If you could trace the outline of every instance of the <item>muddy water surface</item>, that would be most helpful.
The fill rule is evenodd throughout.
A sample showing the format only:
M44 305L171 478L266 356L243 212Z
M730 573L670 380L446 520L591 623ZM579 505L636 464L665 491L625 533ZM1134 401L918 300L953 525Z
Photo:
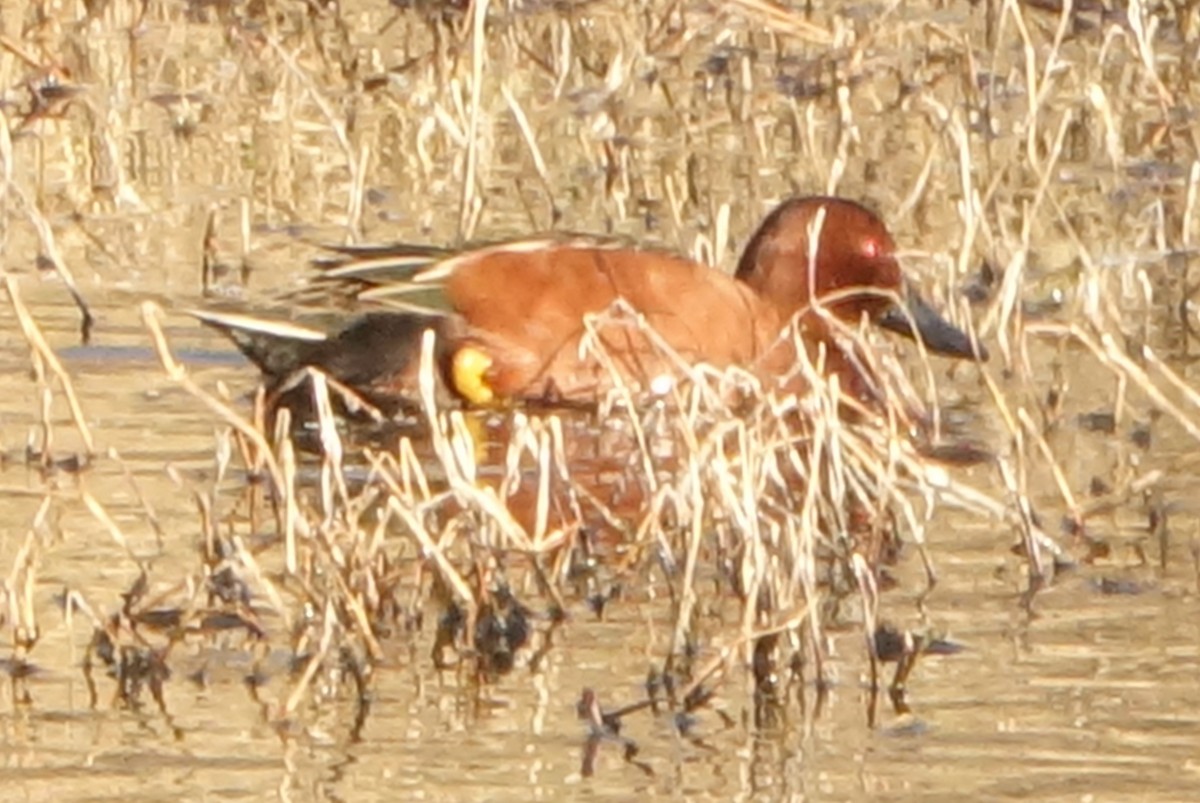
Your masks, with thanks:
M1050 69L1058 18L1028 10L1026 42L1011 15L990 46L982 7L888 10L862 5L810 17L839 40L817 43L759 17L695 5L598 3L494 10L475 164L480 215L461 215L471 83L470 39L418 11L357 2L307 15L287 6L110 3L84 18L65 8L38 20L6 8L5 27L34 63L4 55L14 187L45 217L98 322L88 347L79 345L79 318L54 274L35 266L40 245L28 212L8 193L4 266L69 375L96 444L89 467L77 473L69 462L85 450L59 385L34 380L27 344L12 314L0 318L2 567L19 566L22 547L35 545L33 674L6 679L0 783L8 800L313 799L868 799L1192 800L1200 786L1200 618L1197 600L1195 440L1181 423L1078 348L1044 336L1025 340L1031 373L997 359L987 369L1011 407L1063 400L1046 447L1076 499L1120 498L1088 519L1088 534L1110 548L1098 555L1057 524L1068 511L1043 451L1014 444L973 368L938 371L941 395L970 408L985 442L1028 472L1025 494L1047 530L1081 562L1031 598L1012 523L938 506L926 531L939 582L930 596L915 551L905 555L883 613L901 626L929 625L965 647L959 655L924 659L909 682L910 716L883 715L870 727L861 631L850 625L829 634L833 685L824 696L807 684L779 727L753 728L741 687L719 697L684 738L665 716L632 715L622 733L639 744L638 765L603 743L593 778L580 777L585 733L574 703L590 687L611 707L641 698L648 669L661 664L671 628L664 602L635 591L609 607L602 623L577 599L536 670L524 654L515 671L483 689L453 670L434 670L428 632L386 638L361 727L344 689L315 687L302 714L283 723L271 714L290 690L286 655L250 646L241 631L182 642L172 653L163 704L122 705L111 677L82 671L93 625L79 610L67 616L61 595L73 591L101 617L113 613L144 568L157 594L197 580L198 492L237 498L245 477L216 471L222 421L160 366L141 316L146 298L173 309L246 299L252 305L300 282L313 249L298 240L348 236L446 243L554 228L621 234L685 251L715 247L724 266L769 202L792 192L839 191L897 211L895 231L937 297L954 300L985 259L1021 273L1019 299L1036 304L1065 291L1051 321L1083 320L1091 302L1074 294L1092 280L1117 316L1106 322L1178 356L1179 274L1162 257L1200 238L1184 208L1195 158L1196 97L1173 83L1196 52L1196 17L1162 15L1151 41L1176 106L1166 115L1127 27L1115 27L1109 52L1099 33L1068 36ZM244 410L255 376L223 339L171 313L166 332L194 380ZM964 231L960 143L988 196L986 237L971 245ZM40 85L59 67L59 80L84 89L73 104L38 118L24 82ZM215 224L209 255L233 268L205 298L200 269L208 220ZM1007 500L998 470L988 465L961 470L973 485ZM1070 122L1069 170L1049 167L1055 134ZM1053 203L1024 218L1043 178L1027 154L1042 162ZM995 341L996 293L971 313ZM1119 495L1132 477L1163 471L1149 494ZM1043 106L1030 116L1028 79L1045 69ZM512 106L525 113L546 167L542 175ZM983 85L991 86L992 135L980 134ZM267 615L268 643L286 644L286 623ZM1120 115L1106 121L1089 82L1103 89ZM1169 515L1164 539L1147 527L1150 507ZM47 470L26 462L27 447L59 461ZM1115 413L1111 432L1079 415ZM7 577L9 624L21 576ZM98 499L111 527L84 503ZM1130 439L1148 425L1149 447Z

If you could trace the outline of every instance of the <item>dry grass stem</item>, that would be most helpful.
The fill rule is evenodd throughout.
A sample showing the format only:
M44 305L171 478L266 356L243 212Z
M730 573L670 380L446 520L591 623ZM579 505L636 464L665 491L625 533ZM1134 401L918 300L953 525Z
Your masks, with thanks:
M1195 386L1200 143L1196 130L1200 9L1194 1L990 0L974 3L631 2L159 3L112 1L8 8L0 44L0 237L14 342L30 348L11 360L7 497L14 522L2 603L16 662L31 663L49 605L65 605L63 640L81 656L91 706L121 706L144 731L156 716L181 738L193 723L173 719L180 665L198 655L237 667L255 717L282 735L326 733L327 705L350 701L356 744L383 668L411 670L418 706L460 727L501 712L514 685L533 684L538 730L562 707L550 694L588 672L623 688L649 663L657 681L631 709L671 713L672 750L710 749L686 724L697 709L729 710L732 736L812 739L832 679L857 675L875 682L887 661L910 667L939 626L975 627L970 600L1013 598L1031 614L1057 573L1149 576L1163 606L1176 602L1168 557L1192 559L1189 446L1200 440L1200 391ZM790 194L841 193L884 212L912 286L997 356L989 365L954 363L837 318L836 295L781 335L798 359L784 381L691 363L624 302L584 320L580 351L612 390L592 409L449 405L431 334L421 343L419 395L392 416L385 381L367 388L334 360L307 359L353 312L438 307L435 283L456 266L449 246L579 232L680 252L727 270L765 211ZM243 399L253 369L221 362L229 348L191 326L169 327L161 306L237 305L281 322L273 331L289 375ZM307 277L312 242L413 242L408 258L368 258ZM629 338L670 371L641 388L612 346ZM63 399L88 456L108 446L107 461L64 457ZM223 256L218 228L237 205L237 231ZM589 726L629 743L595 705ZM314 349L295 372L288 337ZM816 220L808 240L814 265L826 221ZM849 362L869 390L834 372ZM308 769L292 760L280 792ZM1062 633L1027 614L1019 626ZM162 368L141 364L149 341ZM756 760L753 781L775 781Z
M86 451L89 456L96 453L95 444L82 407L74 390L73 382L52 348L48 344L37 323L22 302L18 284L11 273L4 272L3 277L9 301L34 358L36 366L46 365L57 380L67 401L73 422L85 446Z

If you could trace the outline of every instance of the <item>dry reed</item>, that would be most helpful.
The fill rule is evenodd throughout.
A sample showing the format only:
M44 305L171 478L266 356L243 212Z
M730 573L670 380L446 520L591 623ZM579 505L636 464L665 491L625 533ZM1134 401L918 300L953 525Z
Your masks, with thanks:
M304 668L289 688L263 707L273 722L297 717L328 676L360 680L397 632L410 633L428 602L439 611L438 661L453 649L482 674L501 659L481 646L486 627L535 603L560 611L616 576L671 600L671 638L656 646L660 667L690 675L680 699L767 654L776 669L798 654L825 675L823 625L843 615L861 621L872 656L887 602L860 542L896 528L920 548L932 587L938 550L925 535L937 506L959 506L997 523L998 542L1014 532L1026 550L1028 602L1067 557L1038 510L1064 510L1076 535L1113 506L1133 504L1162 485L1163 469L1122 456L1110 495L1087 499L1060 434L1064 413L1088 402L1065 381L1050 388L1045 364L1087 362L1079 373L1110 394L1116 424L1158 411L1157 431L1200 438L1200 401L1183 364L1193 332L1200 158L1194 128L1200 13L1195 3L1130 2L1115 18L1079 4L989 0L937 14L894 3L870 21L817 2L811 14L760 1L714 9L690 4L587 3L543 12L481 1L464 17L449 9L396 11L387 40L345 28L350 16L305 14L273 3L159 6L118 1L89 5L81 24L112 39L67 33L50 14L30 21L30 44L3 38L3 84L26 93L0 116L6 288L38 381L30 417L42 429L30 455L51 469L62 443L54 404L62 397L86 455L102 455L111 435L88 425L87 406L20 293L22 264L46 263L84 310L82 288L125 275L165 257L150 210L172 234L213 221L204 246L217 259L216 208L238 207L240 262L257 282L295 253L263 233L282 224L336 222L341 238L402 236L447 242L548 224L664 241L718 264L771 200L800 189L872 197L924 256L909 255L966 321L956 288L983 285L973 330L999 347L1000 365L952 387L986 412L997 454L989 492L927 459L899 413L850 426L840 420L841 390L805 364L815 392L803 399L773 399L736 372L717 376L701 369L647 408L620 388L596 419L512 415L500 444L486 444L487 421L422 400L426 443L409 436L363 454L339 432L331 413L336 384L312 375L322 455L314 468L286 436L198 381L172 356L155 307L142 310L168 377L220 426L211 484L175 478L197 509L197 561L186 577L152 578L105 599L69 589L67 611L87 611L96 634L90 653L122 678L122 695L160 683L162 662L178 639L212 636L219 613L251 646L267 634L243 595L262 601ZM31 534L14 553L3 605L19 654L27 658L39 628L34 596L43 536ZM641 501L633 511L618 509L571 458L581 430L608 431L626 452L621 471ZM82 504L141 572L135 541L89 485L40 494L32 534L55 505ZM891 411L921 407L949 384L925 362L918 393L889 352L875 366ZM737 607L736 627L720 630L702 612L706 588L722 589ZM167 45L181 32L206 37L214 56L190 62ZM120 104L127 75L134 89L173 83L147 110ZM142 632L160 603L174 612L167 636L153 643ZM413 197L398 213L371 200L383 186ZM232 199L184 202L196 186L231 188ZM532 514L522 522L509 505L532 487ZM752 400L734 415L725 400L733 387ZM698 668L681 667L700 644L713 652ZM159 533L155 509L142 500L138 512ZM539 619L535 634L548 644L553 625ZM183 119L145 121L196 105ZM95 252L68 244L77 228ZM266 531L279 540L266 547L250 537Z

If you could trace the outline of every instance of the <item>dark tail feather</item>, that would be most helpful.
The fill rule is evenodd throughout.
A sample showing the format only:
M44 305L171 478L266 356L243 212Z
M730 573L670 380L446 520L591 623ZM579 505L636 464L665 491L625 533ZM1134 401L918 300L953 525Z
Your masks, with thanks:
M331 334L287 323L269 321L235 314L189 311L191 315L228 336L243 354L261 370L270 387L277 387L306 367L317 368L341 384L355 391L381 408L414 404L418 398L422 346L425 331L435 332L435 351L436 381L441 382L441 371L454 347L452 326L443 315L409 312L373 312L356 317L342 328Z
M186 313L227 336L244 356L256 365L269 380L282 380L301 368L318 363L329 340L325 333L293 324L256 318L249 316L187 309Z

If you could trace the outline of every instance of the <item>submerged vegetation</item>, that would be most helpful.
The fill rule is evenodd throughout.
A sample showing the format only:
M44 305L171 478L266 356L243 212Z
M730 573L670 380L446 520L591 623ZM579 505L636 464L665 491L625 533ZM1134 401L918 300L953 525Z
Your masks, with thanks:
M696 715L770 730L818 710L840 659L868 674L867 719L879 715L873 692L890 687L890 712L910 711L905 688L920 654L958 649L939 624L936 584L953 537L934 537L947 507L990 525L998 554L1016 546L1022 564L1013 606L1031 616L1059 569L1114 561L1114 540L1165 570L1172 547L1172 480L1155 442L1200 439L1200 395L1190 383L1200 183L1200 2L979 0L971 3L694 2L148 2L109 1L4 11L0 151L7 300L26 350L5 364L28 438L21 456L39 479L10 516L9 569L1 611L13 640L8 668L17 685L40 665L39 644L59 604L95 705L156 706L171 721L163 684L179 681L178 654L205 650L211 662L238 665L264 721L286 735L313 725L321 704L350 701L355 738L369 720L377 675L401 659L456 677L477 698L538 673L564 632L590 639L615 605L645 609L650 676L575 691L588 732L581 769L586 776L607 741L642 762L621 721L642 712L668 712L685 738ZM437 396L428 343L420 392L406 418L345 425L334 411L363 404L317 370L300 377L312 420L271 415L246 366L236 393L178 352L197 333L180 309L218 307L339 320L356 301L312 292L315 243L399 240L449 247L545 231L603 233L728 267L764 211L782 196L821 193L864 200L880 210L924 287L993 353L990 365L952 364L846 326L839 338L865 339L885 412L847 421L843 389L806 363L813 389L800 397L766 393L748 372L699 369L648 405L619 384L595 410L458 410ZM213 434L203 470L165 469L177 500L142 491L164 468L121 457L170 432L148 407L132 440L108 430L60 351L78 338L56 294L68 291L91 344L153 344L157 376ZM50 556L61 508L88 512L71 537L109 540L127 563L121 583L57 572ZM921 562L904 601L889 599L896 560ZM862 658L830 656L831 632L861 632ZM1081 454L1078 433L1098 432L1106 445ZM624 705L623 690L643 679L644 697Z

